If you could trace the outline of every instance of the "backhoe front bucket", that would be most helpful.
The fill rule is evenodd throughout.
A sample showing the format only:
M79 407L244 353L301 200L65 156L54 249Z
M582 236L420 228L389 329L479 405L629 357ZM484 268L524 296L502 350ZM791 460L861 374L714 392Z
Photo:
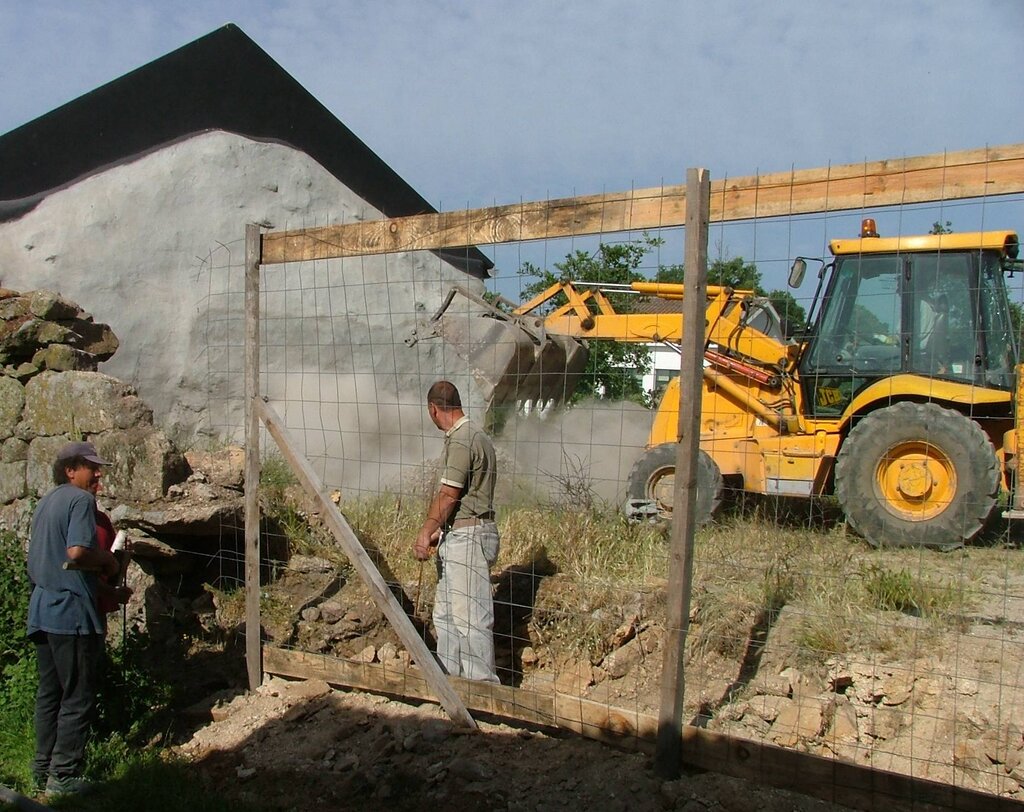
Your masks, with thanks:
M535 354L535 361L524 383L524 391L536 393L531 399L543 404L550 402L561 403L570 398L587 363L588 349L578 341L569 337L547 335L543 343Z
M579 342L564 336L549 336L533 327L525 320L508 314L461 287L454 287L430 322L430 333L443 339L446 345L467 363L488 408L500 408L518 402L559 403L570 397L586 364L587 348ZM453 303L456 293L480 307L465 307Z

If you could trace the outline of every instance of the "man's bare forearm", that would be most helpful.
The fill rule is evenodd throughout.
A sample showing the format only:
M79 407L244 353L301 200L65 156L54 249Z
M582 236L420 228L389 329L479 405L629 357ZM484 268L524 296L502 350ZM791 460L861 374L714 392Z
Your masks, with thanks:
M428 508L426 518L422 529L428 529L428 525L433 524L429 529L430 532L443 528L449 524L458 507L458 497L451 493L444 486L434 498Z
M414 548L415 556L420 560L424 560L429 557L433 549L437 544L443 528L447 526L457 511L461 491L446 485L442 485L437 494L432 500L428 508L426 517L417 536Z
M68 560L73 561L76 569L94 570L111 577L119 572L120 566L115 556L111 553L102 549L79 546L72 546L67 549Z

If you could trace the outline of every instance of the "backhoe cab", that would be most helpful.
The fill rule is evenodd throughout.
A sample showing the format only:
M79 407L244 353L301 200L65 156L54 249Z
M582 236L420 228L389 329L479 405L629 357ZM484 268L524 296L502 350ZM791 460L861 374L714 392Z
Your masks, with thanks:
M832 262L823 297L813 305L812 323L798 367L806 431L824 431L835 449L827 455L834 464L834 475L822 492L836 494L851 525L875 545L914 545L953 549L978 534L993 512L1000 489L1009 489L1016 477L1010 462L1016 445L1013 398L1017 353L1004 276L1018 258L1018 235L1008 231L887 238L878 236L873 220L865 220L859 239L831 241Z
M725 483L755 493L810 497L836 495L852 526L873 545L912 545L951 549L974 537L993 513L999 492L1013 487L1018 462L1014 399L1017 354L1003 274L1017 265L1018 237L1007 231L886 238L878 236L873 221L866 221L858 238L831 241L832 263L822 267L808 325L796 342L785 338L772 304L752 292L711 285L707 289L697 493L699 521L711 518ZM678 344L682 334L681 306L660 312L617 312L608 293L681 302L683 285L637 282L624 287L577 283L556 284L530 302L505 311L462 289L454 289L429 323L429 332L444 339L467 361L491 409L524 402L557 403L569 398L586 363L587 344L594 340ZM660 399L646 449L628 477L626 511L633 518L661 519L671 515L678 434L679 380L674 378ZM790 282L799 283L807 266L802 260L795 263Z

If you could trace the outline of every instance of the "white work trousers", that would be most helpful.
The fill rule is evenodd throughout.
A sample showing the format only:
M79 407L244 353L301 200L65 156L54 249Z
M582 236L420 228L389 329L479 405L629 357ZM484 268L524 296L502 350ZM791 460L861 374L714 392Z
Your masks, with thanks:
M496 561L499 548L499 536L495 522L484 523L448 531L438 549L438 564L439 576L433 613L433 618L437 639L437 657L450 675L498 683L495 665L493 635L494 615L490 568Z

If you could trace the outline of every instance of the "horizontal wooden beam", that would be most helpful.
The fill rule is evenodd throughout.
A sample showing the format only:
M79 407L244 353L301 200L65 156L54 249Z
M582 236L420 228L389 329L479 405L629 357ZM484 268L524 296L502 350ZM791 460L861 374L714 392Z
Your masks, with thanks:
M627 231L641 231L685 224L685 185L672 185L631 191L396 218L289 231L269 232L263 235L261 262L266 264L525 241ZM1024 143L1004 146L718 180L711 183L711 223L916 203L997 196L1024 192Z
M1004 797L855 764L688 726L682 730L682 760L684 765L797 792L854 808L898 812L1009 812L1020 809L1019 803ZM559 693L551 694L450 677L450 684L469 710L525 723L565 729L621 748L653 751L656 740L658 720L653 716ZM265 672L296 679L322 679L329 684L417 700L437 701L420 670L364 663L266 645L262 651Z
M420 668L405 668L357 662L340 658L264 645L264 670L268 673L300 679L320 679L333 685L413 699L437 702L436 696ZM516 691L506 686L448 676L448 683L458 695L467 709L541 725L554 725L554 703L551 697Z

